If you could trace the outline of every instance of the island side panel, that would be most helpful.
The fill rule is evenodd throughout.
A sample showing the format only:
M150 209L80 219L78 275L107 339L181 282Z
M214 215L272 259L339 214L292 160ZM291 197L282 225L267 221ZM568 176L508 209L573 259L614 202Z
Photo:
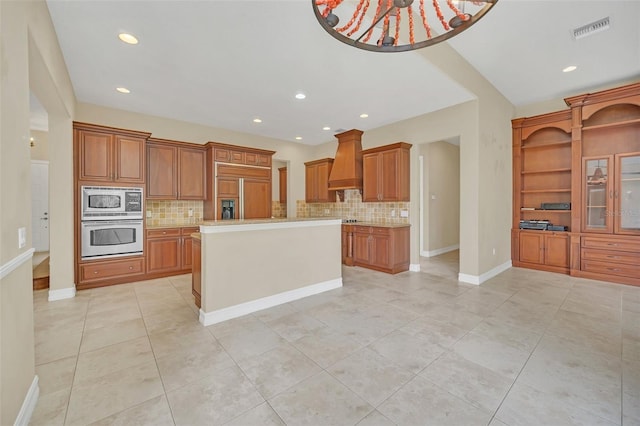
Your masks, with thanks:
M341 283L341 225L337 223L279 229L254 229L243 231L236 228L231 232L202 233L202 305L201 309L204 314L235 307L269 297L315 285L321 286L328 283Z

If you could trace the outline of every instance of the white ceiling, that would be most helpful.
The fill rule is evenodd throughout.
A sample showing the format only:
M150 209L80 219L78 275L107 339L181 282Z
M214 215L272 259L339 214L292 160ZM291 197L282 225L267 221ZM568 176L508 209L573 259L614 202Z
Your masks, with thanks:
M47 0L48 5L78 101L292 141L300 135L303 143L312 145L334 140L334 130L357 128L367 130L464 102L475 97L415 52L385 54L362 51L338 42L322 29L313 15L311 0L222 1L152 0L141 1ZM596 86L640 77L640 1L592 0L499 0L498 4L476 25L448 42L516 106L577 94ZM571 29L610 16L611 30L573 41ZM141 42L134 47L118 41L119 32L133 33ZM565 74L560 70L570 64L579 66L576 72ZM115 87L126 86L132 92L126 96L115 91ZM308 96L302 102L293 97L300 90ZM252 122L257 116L264 121L259 125ZM359 118L360 113L367 113L370 118ZM332 131L323 131L322 126L330 126Z

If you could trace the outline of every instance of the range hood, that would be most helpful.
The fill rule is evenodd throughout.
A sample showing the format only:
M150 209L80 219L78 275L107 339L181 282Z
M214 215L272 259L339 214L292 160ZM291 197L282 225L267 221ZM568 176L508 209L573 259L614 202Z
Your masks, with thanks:
M330 190L357 189L362 190L363 184L362 159L362 153L361 138L363 131L354 129L334 135L338 138L338 146L334 161L329 178L328 185Z

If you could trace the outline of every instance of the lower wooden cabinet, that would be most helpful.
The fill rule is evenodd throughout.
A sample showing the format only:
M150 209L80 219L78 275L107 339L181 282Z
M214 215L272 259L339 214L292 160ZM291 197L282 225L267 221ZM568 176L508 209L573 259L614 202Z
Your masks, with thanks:
M199 227L185 227L181 228L170 228L148 229L146 232L146 243L147 275L154 277L167 276L186 273L190 273L192 264L192 233L198 232Z
M610 280L612 276L616 277L616 280L627 284L640 285L640 240L636 237L629 237L621 236L617 237L605 236L581 236L581 255L580 276L597 279Z
M410 259L410 242L409 225L398 227L390 227L355 225L352 229L352 253L354 265L394 274L408 270ZM349 259L349 248L343 248L343 260ZM349 243L349 230L347 236L343 235L343 243Z
M192 293L195 299L195 303L197 307L201 308L201 283L202 285L201 273L202 269L201 264L201 240L198 238L194 238L192 241L192 254L193 258L192 265Z
M145 269L145 259L142 255L134 258L123 258L115 260L97 260L79 264L79 279L77 285L77 289L84 289L108 285L140 280L144 279Z
M561 272L567 272L569 267L569 238L568 233L547 231L520 231L518 240L519 254L518 261L524 265L535 269L553 270ZM536 269L534 265L540 265Z

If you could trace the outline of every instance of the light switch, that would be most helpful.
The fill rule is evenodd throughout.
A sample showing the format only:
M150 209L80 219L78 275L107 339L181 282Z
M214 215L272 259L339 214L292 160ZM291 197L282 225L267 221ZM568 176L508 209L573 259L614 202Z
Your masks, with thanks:
M151 210L147 210L146 212L146 216L147 218L151 218L152 217L152 213Z
M22 227L18 229L18 238L19 248L21 248L25 247L26 243L26 228L24 227Z
M191 208L189 209L188 210L188 217L193 217L193 209Z

